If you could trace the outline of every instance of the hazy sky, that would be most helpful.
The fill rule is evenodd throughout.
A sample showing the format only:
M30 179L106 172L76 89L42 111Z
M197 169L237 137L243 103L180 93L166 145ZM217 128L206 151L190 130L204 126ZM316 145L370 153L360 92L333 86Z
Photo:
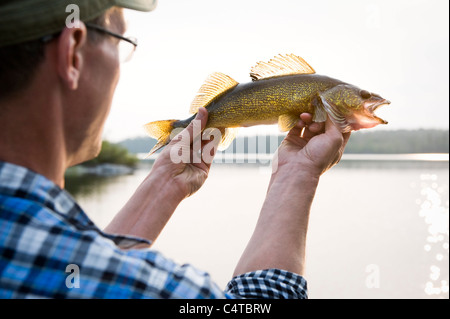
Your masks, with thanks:
M133 60L123 65L121 78L105 130L105 138L116 141L131 137L145 135L142 125L153 120L187 118L190 104L205 78L214 71L220 71L241 82L248 82L250 68L259 61L266 61L280 53L292 53L301 56L313 66L317 73L330 76L379 94L393 102L390 106L379 110L377 114L389 121L389 125L375 129L449 128L449 0L308 0L226 0L160 0L157 9L150 13L127 11L126 15L129 23L128 34L137 37L140 43ZM267 128L241 130L241 134L259 133ZM278 131L274 125L270 130Z

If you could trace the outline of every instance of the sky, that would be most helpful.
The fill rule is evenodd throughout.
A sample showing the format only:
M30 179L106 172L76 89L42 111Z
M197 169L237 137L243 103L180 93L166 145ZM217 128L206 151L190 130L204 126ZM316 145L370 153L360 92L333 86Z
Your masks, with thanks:
M104 130L104 138L114 142L145 135L143 125L151 121L169 119L184 119L189 117L189 107L196 93L211 72L223 72L241 83L251 81L249 74L251 67L260 61L267 61L279 54L293 53L302 57L320 74L329 76L381 95L393 103L376 112L390 123L371 130L432 128L449 129L449 0L279 0L275 1L261 0L160 0L156 10L148 13L126 10L128 25L127 35L138 38L139 46L132 60L122 65L121 78L114 97L112 109ZM278 133L278 127L272 126L241 129L240 134Z

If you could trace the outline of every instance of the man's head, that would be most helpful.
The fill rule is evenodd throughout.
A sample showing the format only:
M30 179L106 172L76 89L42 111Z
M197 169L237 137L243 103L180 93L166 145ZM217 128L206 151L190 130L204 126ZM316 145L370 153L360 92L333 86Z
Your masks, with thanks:
M45 50L50 40L57 39L66 27L53 34L48 34L43 37L21 43L0 47L0 76L0 101L19 95L26 89L32 80L35 73L45 57ZM85 22L90 24L102 27L106 29L110 28L120 30L120 34L124 32L125 25L123 19L122 9L118 7L113 7L104 12L96 18ZM98 32L93 31L87 33L87 37L89 44L97 44L106 38ZM71 28L75 30L79 28Z
M133 1L113 0L70 0L5 0L0 2L0 99L0 120L10 118L31 117L34 121L30 125L36 125L36 133L47 130L62 135L67 165L73 165L96 156L100 150L102 129L111 105L113 96L119 77L119 42L126 41L120 38L126 30L122 7L146 11L153 9L156 0L137 0ZM5 15L21 17L21 10L30 10L32 2L36 11L49 16L37 17L34 25L28 21L19 24L19 30L5 24ZM63 21L73 12L60 5L65 2L79 5L81 23L61 26L55 30L55 25ZM11 28L15 30L16 39L3 35ZM40 10L39 5L49 6L50 12ZM29 17L31 13L25 12L23 16ZM83 20L83 15L90 18ZM42 123L47 121L47 127Z

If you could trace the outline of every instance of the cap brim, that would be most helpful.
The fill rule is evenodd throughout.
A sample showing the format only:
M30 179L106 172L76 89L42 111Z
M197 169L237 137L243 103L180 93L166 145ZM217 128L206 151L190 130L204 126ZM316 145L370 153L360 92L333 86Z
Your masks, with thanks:
M155 9L157 5L157 0L115 0L116 5L121 7L139 11L147 12L151 11Z
M157 4L157 0L60 0L56 1L40 0L23 0L19 1L9 1L5 4L0 2L0 47L22 43L40 38L47 35L51 35L63 29L67 24L67 20L71 12L67 10L68 6L73 2L78 6L82 21L88 21L97 17L110 8L116 6L134 10L146 12L154 10Z

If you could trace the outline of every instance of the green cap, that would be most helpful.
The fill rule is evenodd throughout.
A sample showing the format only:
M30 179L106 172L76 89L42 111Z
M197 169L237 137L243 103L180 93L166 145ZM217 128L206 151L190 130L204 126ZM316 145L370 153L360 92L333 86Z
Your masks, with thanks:
M66 20L78 12L81 21L89 21L99 16L108 9L115 6L141 11L152 11L156 6L157 0L0 0L0 47L22 43L56 33L62 30L66 25Z

